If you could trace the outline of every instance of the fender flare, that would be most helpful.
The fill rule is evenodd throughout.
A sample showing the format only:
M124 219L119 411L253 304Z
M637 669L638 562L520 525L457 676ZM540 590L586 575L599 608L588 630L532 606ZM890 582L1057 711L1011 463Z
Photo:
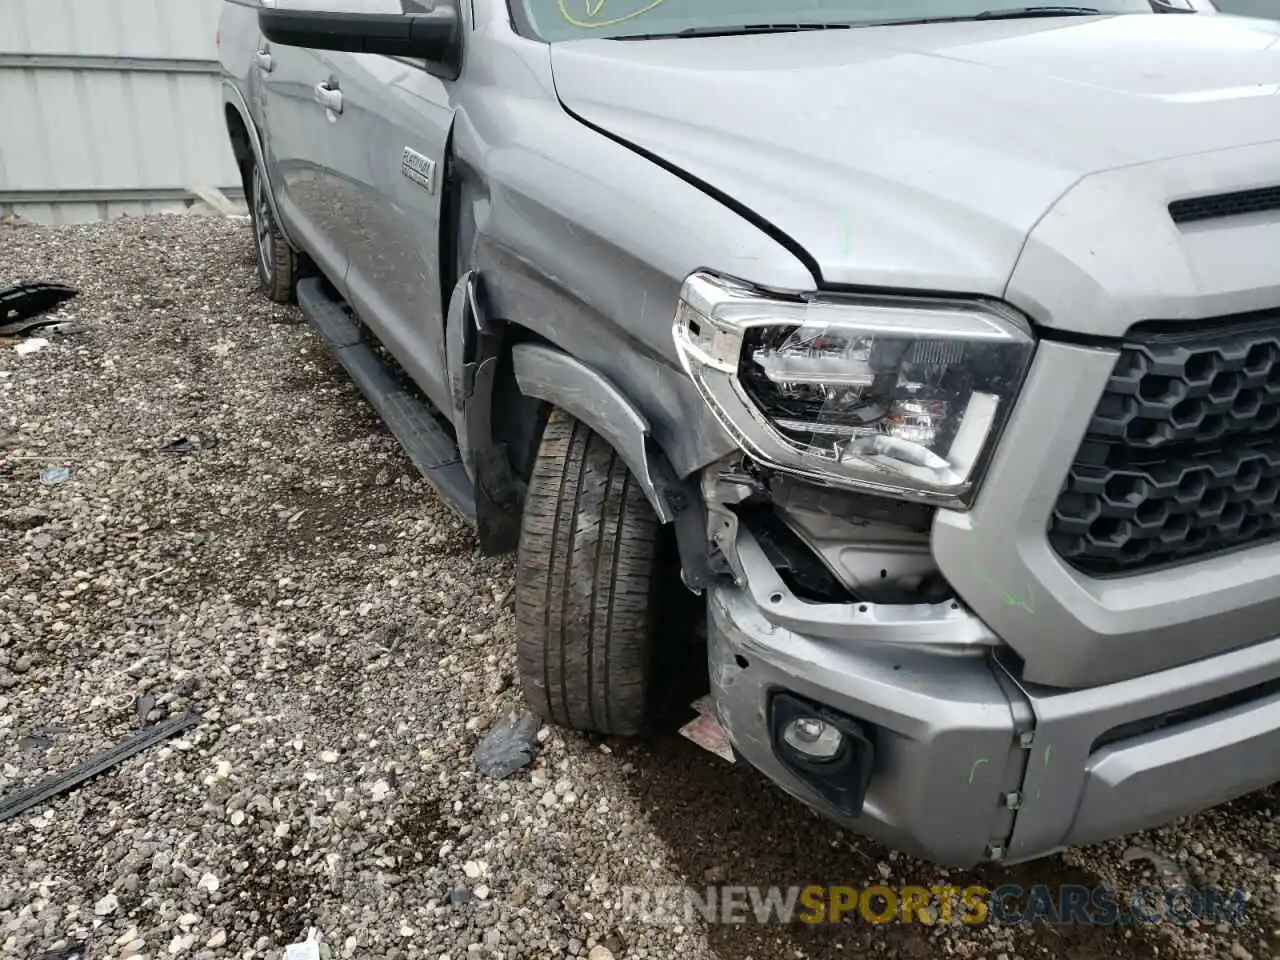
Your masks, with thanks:
M271 183L259 131L242 93L232 80L224 78L222 82L223 100L224 106L230 105L238 112L247 132L250 147L256 163L267 186L267 197L276 226L294 250L302 250L291 237L281 217L273 185ZM253 199L247 196L246 201L251 204Z
M661 523L668 523L674 519L674 513L659 487L658 470L653 463L648 446L650 431L649 422L612 383L592 368L560 350L538 344L522 343L513 347L513 363L516 380L522 393L545 401L565 411L589 426L614 448L637 480Z

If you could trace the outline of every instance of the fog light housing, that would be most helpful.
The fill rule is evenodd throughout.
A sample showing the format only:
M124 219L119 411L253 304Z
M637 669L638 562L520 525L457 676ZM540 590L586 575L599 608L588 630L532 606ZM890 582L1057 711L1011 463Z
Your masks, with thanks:
M856 818L861 813L870 779L874 751L869 729L852 718L824 706L785 692L778 692L770 701L770 725L773 750L778 760L816 793L845 815Z

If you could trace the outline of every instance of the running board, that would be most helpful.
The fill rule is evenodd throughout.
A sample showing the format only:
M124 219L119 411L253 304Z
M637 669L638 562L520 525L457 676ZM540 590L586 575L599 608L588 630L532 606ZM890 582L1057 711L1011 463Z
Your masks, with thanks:
M296 292L298 304L310 322L387 425L414 464L447 504L469 521L475 523L474 488L462 462L458 447L438 421L433 407L419 393L408 388L381 357L375 340L366 336L363 326L342 300L338 299L321 278L313 277L299 281Z

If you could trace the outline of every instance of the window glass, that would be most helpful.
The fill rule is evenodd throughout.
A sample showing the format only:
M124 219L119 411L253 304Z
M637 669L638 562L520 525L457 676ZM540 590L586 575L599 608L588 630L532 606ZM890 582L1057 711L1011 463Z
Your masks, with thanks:
M1254 17L1280 20L1280 0L1217 0L1217 5L1220 12Z
M969 17L984 13L1026 8L1032 4L993 0L511 0L517 7L517 19L533 34L548 41L594 37L612 37L672 33L687 29L700 30L763 24L837 24L866 25L885 21ZM1083 5L1104 13L1153 13L1150 0L1085 0ZM1236 0L1255 3L1269 0Z

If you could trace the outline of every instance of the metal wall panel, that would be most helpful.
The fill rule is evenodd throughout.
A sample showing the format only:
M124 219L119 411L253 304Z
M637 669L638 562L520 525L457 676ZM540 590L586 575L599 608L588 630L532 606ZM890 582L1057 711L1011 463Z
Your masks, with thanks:
M214 37L222 0L0 0L0 211L43 222L82 221L129 213L182 209L192 202L191 187L214 187L234 196L239 193L239 178L224 131Z

